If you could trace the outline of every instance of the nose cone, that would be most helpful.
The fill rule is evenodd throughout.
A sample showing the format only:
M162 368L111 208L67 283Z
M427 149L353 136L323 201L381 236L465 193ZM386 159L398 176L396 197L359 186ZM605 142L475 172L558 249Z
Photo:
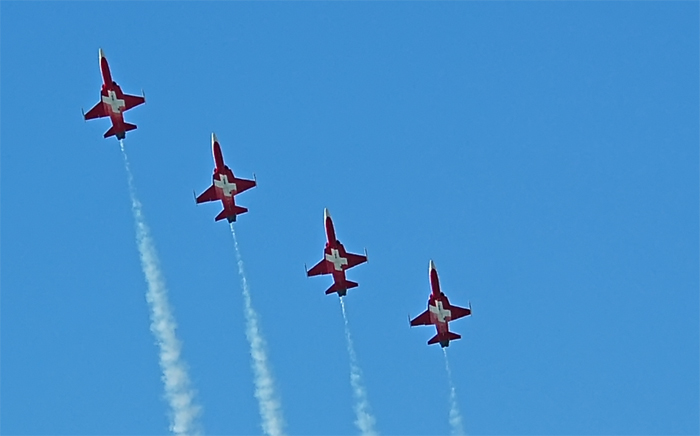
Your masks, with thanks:
M212 150L216 167L216 168L221 169L225 167L221 150L216 134L212 133Z
M324 224L326 231L327 239L329 244L335 244L337 241L335 234L334 228L330 213L328 209L324 207Z
M429 274L436 269L435 265L432 259L431 259L429 263Z

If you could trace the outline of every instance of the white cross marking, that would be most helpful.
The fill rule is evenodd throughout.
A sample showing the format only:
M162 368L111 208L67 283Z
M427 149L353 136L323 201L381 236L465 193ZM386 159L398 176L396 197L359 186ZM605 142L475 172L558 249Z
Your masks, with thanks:
M214 180L214 185L222 189L225 196L231 197L233 193L237 192L237 187L235 183L230 183L226 174L221 174L221 180Z
M338 249L331 249L331 254L325 254L325 259L330 262L334 265L335 270L342 271L342 265L347 265L348 263L347 258L340 257Z
M108 90L108 96L102 96L102 101L111 107L112 113L120 113L125 106L125 101L122 99L118 99L114 90Z
M443 308L443 304L440 300L436 301L436 306L430 306L430 312L436 315L439 322L445 322L449 317L451 320L451 311Z

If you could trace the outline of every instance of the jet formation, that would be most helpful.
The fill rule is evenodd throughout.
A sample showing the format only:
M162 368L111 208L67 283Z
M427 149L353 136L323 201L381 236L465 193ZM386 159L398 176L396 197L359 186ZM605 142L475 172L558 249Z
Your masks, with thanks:
M145 102L145 96L126 95L112 78L109 65L103 51L99 48L99 63L103 81L99 102L83 116L85 120L109 116L113 126L104 134L104 139L113 136L120 140L124 140L127 131L135 130L137 126L124 121L123 113ZM217 136L213 132L211 136L212 151L215 165L212 178L212 185L195 199L196 204L221 200L224 209L215 217L215 221L226 220L230 223L235 222L238 215L248 212L247 208L236 205L235 196L256 186L256 180L240 179L235 177L233 172L224 162L222 151ZM346 279L347 270L368 261L366 248L364 255L349 253L337 238L331 216L328 209L324 209L324 224L327 241L325 245L323 258L306 273L307 277L332 274L333 284L324 292L328 295L336 293L341 297L346 296L349 289L358 287L358 283ZM466 308L452 305L445 294L441 291L437 271L431 259L429 266L429 276L431 288L427 310L409 322L410 326L435 325L438 333L428 341L429 345L439 343L443 348L449 346L450 341L460 339L460 335L449 330L448 322L471 315L471 304Z

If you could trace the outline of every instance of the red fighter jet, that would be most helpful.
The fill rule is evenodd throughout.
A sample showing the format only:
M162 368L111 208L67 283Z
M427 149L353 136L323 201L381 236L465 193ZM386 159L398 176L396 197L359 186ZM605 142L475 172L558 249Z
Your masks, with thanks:
M223 204L224 208L215 218L216 221L227 219L229 223L236 221L236 216L245 213L249 209L235 205L234 196L256 186L256 180L237 179L230 168L224 164L223 158L220 146L216 135L212 132L212 146L215 165L213 176L213 184L199 196L195 198L197 204L198 203L221 200Z
M347 280L344 271L362 263L367 262L367 253L365 249L365 256L346 252L344 247L336 237L332 220L328 209L324 209L324 221L327 237L327 241L324 251L324 258L307 272L308 277L318 275L333 274L334 284L324 293L329 294L337 292L341 298L346 295L348 289L357 287L358 283Z
M101 48L99 50L99 59L100 67L103 79L103 84L101 90L101 100L91 109L86 113L83 114L85 120L110 116L112 126L104 135L104 137L115 136L120 140L125 138L126 132L137 128L137 125L124 122L123 112L128 110L145 102L145 96L136 96L124 94L119 86L112 78L107 60Z
M437 334L427 342L430 344L440 343L443 348L449 346L449 340L461 339L460 335L449 331L448 323L459 318L471 315L471 305L467 308L458 307L450 304L448 299L440 289L438 274L432 259L429 264L429 274L432 291L428 303L428 309L416 318L410 321L410 326L429 325L435 325L437 329Z

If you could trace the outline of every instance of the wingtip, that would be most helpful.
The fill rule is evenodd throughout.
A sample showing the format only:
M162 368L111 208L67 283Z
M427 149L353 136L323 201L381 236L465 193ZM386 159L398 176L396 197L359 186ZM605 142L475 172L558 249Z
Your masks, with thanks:
M330 213L328 209L329 208L324 208L324 220L331 217Z
M211 135L212 145L215 143L218 143L218 139L215 133L213 131Z

